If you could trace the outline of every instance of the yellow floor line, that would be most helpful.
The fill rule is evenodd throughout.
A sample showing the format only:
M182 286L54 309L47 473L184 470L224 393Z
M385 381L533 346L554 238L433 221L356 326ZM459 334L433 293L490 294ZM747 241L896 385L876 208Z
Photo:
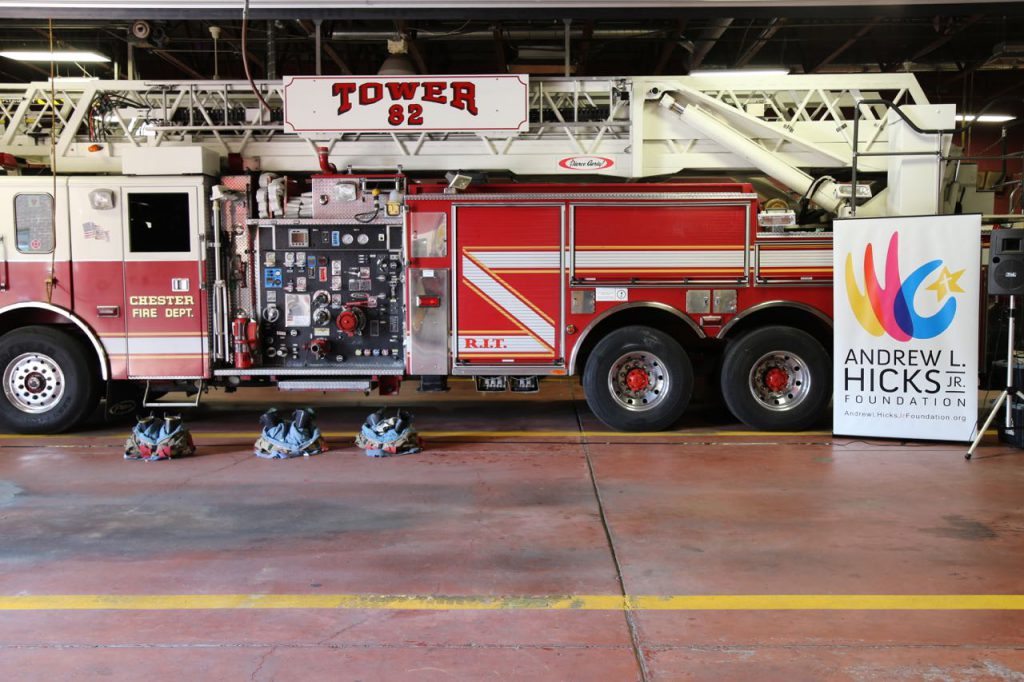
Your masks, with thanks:
M920 610L1024 610L1024 595L666 595L641 595L625 597L615 595L487 596L304 594L83 595L22 595L0 596L0 611L145 610L330 609L447 611L456 610L540 610L631 611L754 610L868 610L891 611Z
M478 437L527 439L541 437L554 437L577 438L583 436L590 438L603 437L636 438L705 437L709 436L724 437L730 436L741 437L758 436L763 437L784 436L833 436L830 431L775 431L731 430L712 430L641 432L558 430L518 430L514 431L494 430L440 430L419 432L425 438L459 438ZM53 434L37 435L0 434L0 440L23 439L82 439L119 438L124 437L122 433L100 435L78 434ZM241 431L204 431L200 429L192 429L193 436L207 438L253 438L259 433L255 430ZM324 438L355 437L356 431L323 431Z

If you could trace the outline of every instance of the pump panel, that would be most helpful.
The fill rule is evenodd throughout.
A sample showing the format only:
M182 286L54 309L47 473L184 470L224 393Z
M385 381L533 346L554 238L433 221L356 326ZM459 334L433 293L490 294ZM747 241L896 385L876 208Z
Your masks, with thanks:
M259 279L262 365L270 367L364 369L368 375L382 368L403 367L403 285L400 224L342 222L321 223L305 220L261 221L258 229L260 274Z

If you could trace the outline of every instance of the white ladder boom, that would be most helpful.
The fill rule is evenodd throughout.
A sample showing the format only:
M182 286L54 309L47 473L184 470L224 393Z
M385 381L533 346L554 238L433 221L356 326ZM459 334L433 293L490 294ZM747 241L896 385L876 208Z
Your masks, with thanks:
M506 170L525 175L581 174L558 164L568 157L592 156L610 160L608 167L589 172L635 178L688 171L709 172L753 170L749 161L659 106L663 94L699 108L792 167L804 168L848 168L851 162L853 118L859 99L885 99L901 105L927 105L927 99L912 73L756 77L715 77L536 78L529 82L530 126L526 133L350 133L306 138L283 130L281 81L261 81L256 84L273 110L263 111L246 81L110 81L57 78L52 87L49 81L0 86L0 151L43 167L51 164L50 135L56 130L56 166L60 173L121 173L125 150L202 145L222 158L237 154L249 168L276 171L310 171L318 169L315 147L328 146L332 163L361 169L452 170ZM859 150L865 152L888 150L887 115L882 106L861 106ZM886 170L885 157L863 157L859 162L861 172Z

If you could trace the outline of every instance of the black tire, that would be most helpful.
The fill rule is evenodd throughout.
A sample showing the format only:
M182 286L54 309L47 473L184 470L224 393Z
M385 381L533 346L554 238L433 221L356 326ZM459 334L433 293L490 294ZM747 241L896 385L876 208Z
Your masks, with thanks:
M583 376L583 385L589 407L600 420L613 429L627 431L655 431L665 429L679 419L689 403L693 388L693 370L689 358L679 343L663 332L644 326L627 326L612 332L598 342L587 360ZM630 374L635 375L630 384Z
M721 374L721 388L724 399L733 415L745 424L760 430L799 430L808 428L820 420L829 404L832 388L832 372L830 356L826 350L814 337L798 329L782 326L770 326L749 332L730 342L725 351Z
M86 350L77 339L61 331L48 327L34 326L19 329L6 334L0 338L0 425L19 433L56 433L72 428L88 416L96 405L99 397L99 383Z

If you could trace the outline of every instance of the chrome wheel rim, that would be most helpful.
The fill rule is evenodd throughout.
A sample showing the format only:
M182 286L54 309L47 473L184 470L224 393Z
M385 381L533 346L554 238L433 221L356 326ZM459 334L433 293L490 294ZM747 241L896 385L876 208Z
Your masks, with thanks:
M753 365L749 374L749 385L751 393L760 406L773 411L786 411L794 409L806 399L810 391L812 378L806 364L801 357L793 353L782 351L773 351L763 355Z
M608 377L608 388L611 395L620 406L631 411L644 411L652 409L664 401L669 391L671 380L664 363L655 355L646 351L638 351L623 354L612 364Z
M64 374L59 365L49 356L39 353L24 353L14 358L6 367L3 377L3 386L6 399L19 411L32 414L44 413L54 408L61 400L65 392L66 384Z

